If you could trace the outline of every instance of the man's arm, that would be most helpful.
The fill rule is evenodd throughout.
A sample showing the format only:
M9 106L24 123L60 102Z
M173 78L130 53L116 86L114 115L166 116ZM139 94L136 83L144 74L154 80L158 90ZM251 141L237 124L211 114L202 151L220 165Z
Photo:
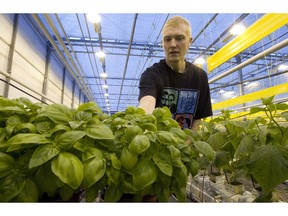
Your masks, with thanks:
M156 99L152 96L148 95L149 96L145 96L140 99L140 103L138 107L143 109L144 110L146 114L152 114L152 113L155 108L156 103Z

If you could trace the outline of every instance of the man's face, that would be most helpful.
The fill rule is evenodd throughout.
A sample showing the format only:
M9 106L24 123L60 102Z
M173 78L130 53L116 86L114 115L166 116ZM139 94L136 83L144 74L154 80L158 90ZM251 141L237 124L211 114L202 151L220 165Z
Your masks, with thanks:
M191 37L187 35L185 25L181 24L183 25L165 27L162 38L162 44L164 49L166 60L170 63L176 63L185 59L185 56L187 52L192 41Z

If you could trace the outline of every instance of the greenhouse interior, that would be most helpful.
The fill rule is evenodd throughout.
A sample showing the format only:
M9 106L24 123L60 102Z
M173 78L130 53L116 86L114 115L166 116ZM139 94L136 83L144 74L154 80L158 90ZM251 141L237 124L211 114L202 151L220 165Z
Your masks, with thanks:
M207 203L239 203L270 202L285 203L288 199L288 13L278 13L101 13L97 14L81 13L0 13L0 54L0 202L184 202ZM207 72L213 115L202 119L197 131L180 128L167 107L156 107L150 115L139 107L139 83L142 73L149 67L165 58L162 40L162 31L166 21L175 16L180 16L188 20L192 28L192 41L185 56L186 61Z

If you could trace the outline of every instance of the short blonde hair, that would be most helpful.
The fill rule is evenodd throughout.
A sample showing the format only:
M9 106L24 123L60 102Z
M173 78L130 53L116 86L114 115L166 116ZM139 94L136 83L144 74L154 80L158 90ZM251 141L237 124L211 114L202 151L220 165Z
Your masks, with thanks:
M175 16L167 20L162 30L162 34L163 36L163 32L166 27L170 27L170 26L174 27L180 25L178 24L183 24L187 27L186 30L187 36L192 37L192 28L188 20L180 16Z

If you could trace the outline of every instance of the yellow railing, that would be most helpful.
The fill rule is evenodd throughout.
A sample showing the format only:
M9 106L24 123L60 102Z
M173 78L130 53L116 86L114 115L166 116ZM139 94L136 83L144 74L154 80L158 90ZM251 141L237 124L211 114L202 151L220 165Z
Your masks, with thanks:
M282 14L267 14L262 17L257 21L249 27L248 27L244 33L236 37L231 41L211 56L207 58L207 62L208 72L210 72L220 65L249 47L253 44L259 41L279 28L283 26L288 23L288 14Z
M253 101L268 97L275 95L283 94L288 92L288 83L284 83L279 85L268 88L255 92L251 93L241 96L231 99L214 104L212 104L212 107L213 111L231 107L237 105L242 104Z

